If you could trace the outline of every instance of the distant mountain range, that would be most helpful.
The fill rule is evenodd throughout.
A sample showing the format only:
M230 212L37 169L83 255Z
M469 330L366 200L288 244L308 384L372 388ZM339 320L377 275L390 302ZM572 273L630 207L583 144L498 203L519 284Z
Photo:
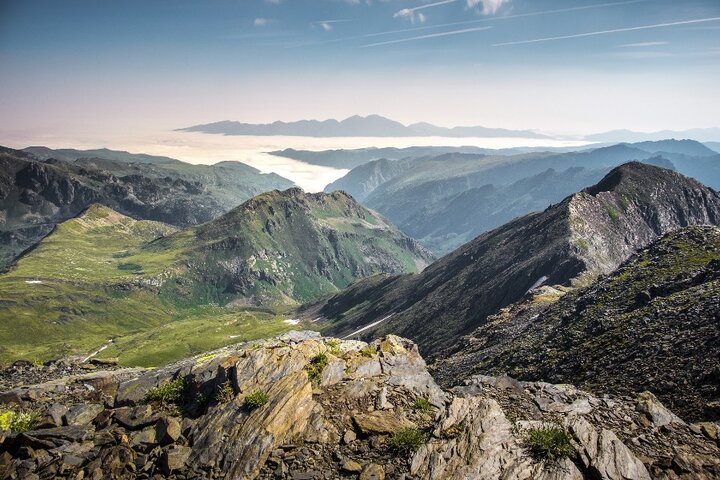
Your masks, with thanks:
M419 240L438 255L445 254L482 233L532 211L540 210L572 193L598 181L612 168L626 162L635 160L677 170L714 188L720 188L720 155L698 142L687 140L666 140L631 144L620 144L571 152L537 152L523 153L489 150L484 153L446 153L439 155L410 156L397 160L380 159L368 162L353 169L345 176L327 186L325 191L344 190L367 206L383 214L410 236Z
M331 119L322 121L314 120L304 120L292 122L277 121L270 124L252 124L229 120L187 127L178 130L186 132L197 132L228 135L277 136L334 137L429 137L433 136L446 137L492 137L551 138L530 130L514 130L476 126L445 128L426 123L416 123L408 125L377 115L365 116L353 116L341 121Z
M265 124L256 124L227 120L181 128L176 131L243 136L294 136L317 137L413 137L490 138L494 137L540 139L559 138L532 130L519 130L478 126L441 127L425 122L420 122L407 125L379 115L360 116L356 115L342 120L331 119L325 120L303 120L288 122L281 121ZM685 130L666 130L655 132L640 132L629 130L615 130L587 135L581 138L589 142L609 143L655 141L666 139L691 139L703 142L720 142L720 128L701 128Z
M692 139L701 142L720 142L720 128L699 128L679 131L677 130L665 130L654 132L640 132L629 130L616 130L588 135L583 138L586 140L596 142L610 142L614 143L621 142L632 142L655 141L666 139Z

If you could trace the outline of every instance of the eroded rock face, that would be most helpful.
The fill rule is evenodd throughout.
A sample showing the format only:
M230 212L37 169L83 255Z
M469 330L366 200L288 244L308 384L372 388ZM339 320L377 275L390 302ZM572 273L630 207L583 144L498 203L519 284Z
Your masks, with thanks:
M375 479L597 479L620 480L720 478L720 458L714 425L688 425L678 420L654 397L644 394L636 399L593 396L568 385L522 382L506 377L472 377L462 385L444 391L435 383L413 343L392 335L370 343L326 339L310 334L292 334L275 339L233 346L154 371L107 374L105 385L114 378L116 395L89 396L83 409L77 393L69 398L51 389L39 390L32 405L48 419L60 418L59 424L20 433L0 432L0 472L4 478L136 478L323 479L346 478ZM559 430L567 439L571 453L549 462L527 444L530 430L550 427ZM1 408L31 407L29 401L20 399ZM76 379L54 380L70 392Z

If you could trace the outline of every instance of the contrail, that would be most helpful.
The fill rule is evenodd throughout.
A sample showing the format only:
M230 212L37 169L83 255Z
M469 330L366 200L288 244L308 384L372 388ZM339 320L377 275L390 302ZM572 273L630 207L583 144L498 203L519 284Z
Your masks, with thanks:
M708 18L680 21L633 27L622 28L607 30L567 35L526 40L498 43L492 45L493 47L515 45L527 44L544 42L585 37L602 35L623 32L634 31L674 26L716 21L720 20L720 17L710 17Z
M479 23L527 17L556 14L590 9L603 8L638 3L644 3L651 0L628 0L621 1L581 6L550 10L532 12L495 17L433 25L424 26L393 30L366 34L359 36L333 40L334 41L341 41L367 37L379 36L416 31Z
M374 43L360 46L361 48L365 48L400 43L425 39L455 35L474 32L491 29L492 27L489 26L485 27L480 27L456 30L413 37Z

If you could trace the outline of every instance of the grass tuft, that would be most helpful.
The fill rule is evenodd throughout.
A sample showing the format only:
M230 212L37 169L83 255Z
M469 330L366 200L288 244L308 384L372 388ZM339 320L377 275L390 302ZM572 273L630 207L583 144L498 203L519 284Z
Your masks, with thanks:
M169 381L151 389L145 394L145 402L152 402L154 401L169 405L172 404L178 404L182 399L186 391L187 387L184 379L178 379Z
M226 381L219 387L216 393L215 398L218 403L228 403L234 399L235 393L232 385L230 381Z
M367 346L360 351L361 355L367 357L371 357L375 355L376 351L373 347L369 346Z
M23 432L31 430L36 426L39 420L39 414L34 411L22 411L0 410L0 430L15 432Z
M246 396L244 400L244 405L250 410L254 410L263 406L268 403L269 397L267 393L260 391L254 391Z
M390 439L389 444L398 452L406 453L418 450L421 446L427 442L428 438L428 434L425 432L416 428L411 427L407 428L404 428L395 433Z
M426 399L424 398L419 398L414 402L413 407L414 409L422 413L427 413L431 411L432 410L432 406L430 402Z
M554 461L574 455L575 450L570 441L570 437L562 428L553 426L548 427L534 428L527 431L525 442L527 446L534 456L543 460Z
M327 354L323 352L317 355L310 360L310 364L304 369L307 371L308 377L311 382L319 382L322 372L328 363L328 359Z

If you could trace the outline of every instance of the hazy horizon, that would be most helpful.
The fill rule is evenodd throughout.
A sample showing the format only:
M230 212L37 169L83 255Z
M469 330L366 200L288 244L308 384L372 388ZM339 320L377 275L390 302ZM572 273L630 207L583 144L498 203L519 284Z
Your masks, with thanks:
M379 114L407 124L422 121L442 126L472 125L576 135L619 129L646 131L719 127L714 113L720 106L720 3L712 0L691 0L680 3L664 0L589 1L529 0L341 0L155 1L100 2L33 0L7 0L0 2L0 137L3 141L48 136L94 142L119 134L128 138L226 119L257 123Z

